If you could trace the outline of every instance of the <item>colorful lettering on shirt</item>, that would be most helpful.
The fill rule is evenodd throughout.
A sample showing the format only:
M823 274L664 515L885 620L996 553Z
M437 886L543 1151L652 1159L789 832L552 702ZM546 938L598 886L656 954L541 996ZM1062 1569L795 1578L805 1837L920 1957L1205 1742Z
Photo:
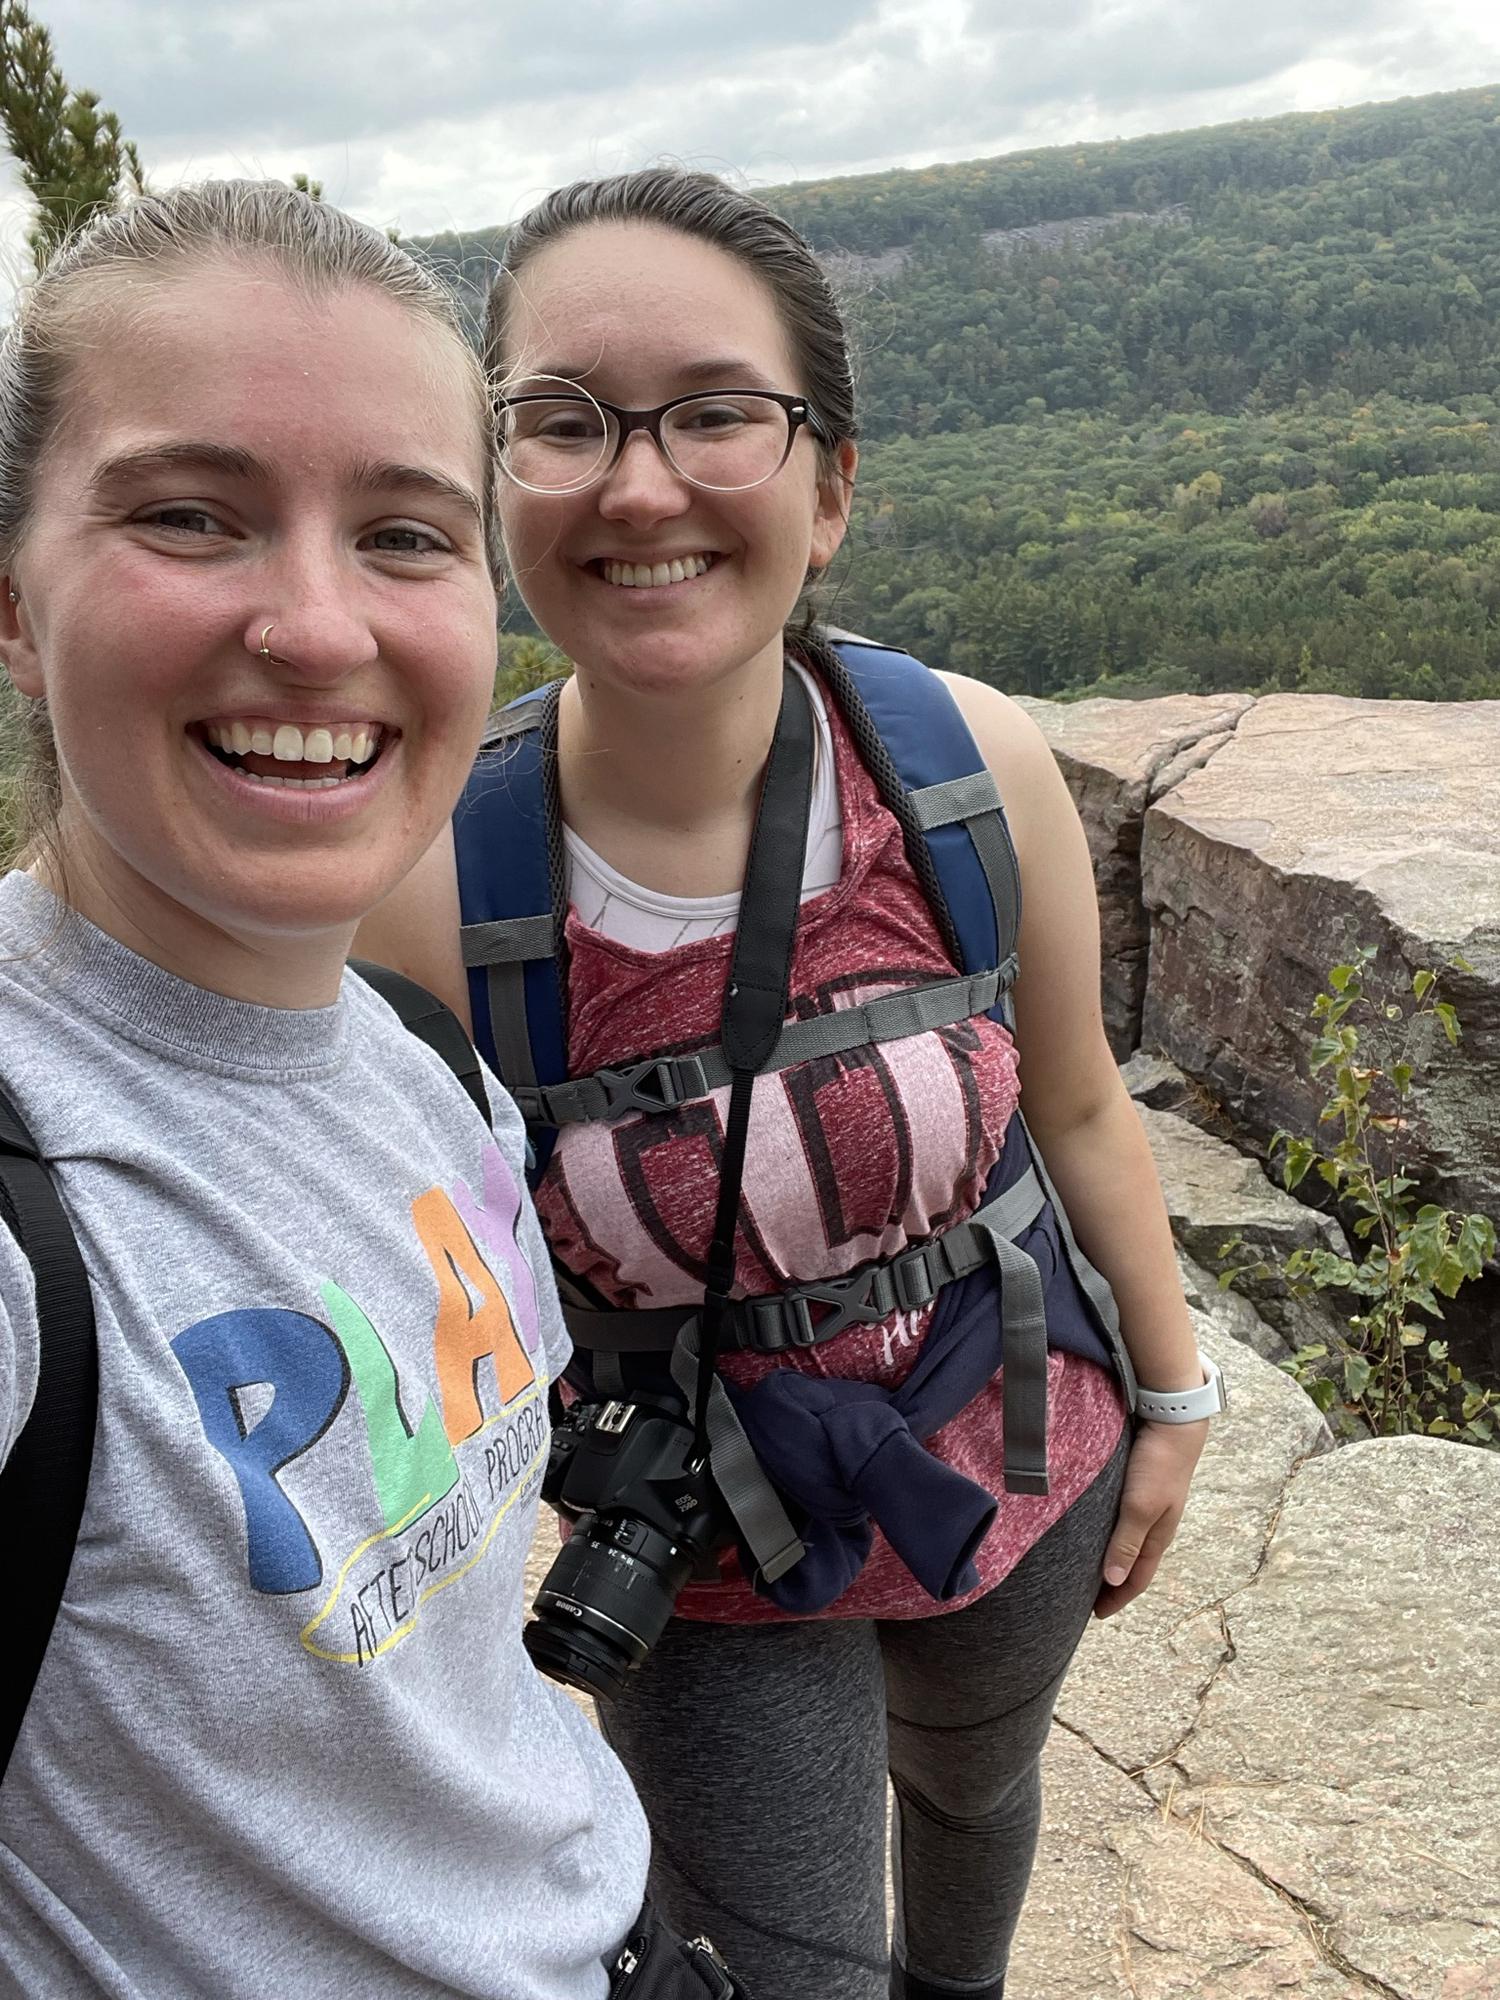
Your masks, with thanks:
M394 1364L380 1336L357 1302L330 1280L321 1287L325 1306L349 1362L364 1413L375 1484L386 1526L393 1529L420 1515L452 1489L460 1476L436 1403L425 1396L422 1419L413 1433L400 1404L400 1386Z
M524 1196L497 1147L484 1153L478 1201L466 1183L428 1189L411 1202L411 1224L436 1283L429 1373L414 1384L410 1343L389 1345L363 1304L333 1279L319 1287L327 1322L287 1308L254 1306L217 1314L184 1330L171 1343L193 1392L204 1435L235 1475L244 1513L249 1584L269 1596L317 1589L333 1569L325 1599L300 1628L303 1647L330 1661L363 1665L383 1656L412 1630L422 1605L474 1568L514 1504L534 1497L545 1461L548 1435L537 1282L516 1235ZM347 1466L352 1446L361 1452L374 1502L366 1532L337 1558L318 1544L313 1493L338 1492L339 1519L350 1519ZM319 1456L288 1493L282 1475L326 1439ZM345 1420L330 1437L353 1379L362 1426Z
M502 1405L510 1403L532 1381L535 1370L518 1336L511 1310L497 1278L485 1263L449 1196L441 1188L432 1188L412 1202L413 1222L438 1282L439 1304L434 1340L436 1369L447 1435L455 1445L476 1433L484 1420L478 1392L478 1364L492 1360Z
M498 1147L490 1147L483 1157L481 1198L477 1201L464 1180L455 1182L451 1197L462 1223L498 1272L508 1276L515 1321L528 1354L536 1354L540 1345L540 1317L534 1276L526 1259L518 1250L518 1232L523 1200L521 1187Z
M305 1314L276 1308L248 1308L217 1314L181 1332L171 1344L192 1388L206 1440L220 1453L238 1482L244 1510L249 1578L254 1589L273 1594L311 1589L323 1579L319 1550L300 1513L279 1485L277 1475L324 1435L343 1405L350 1375L344 1351L330 1329ZM270 1403L252 1426L243 1392L264 1386L272 1390Z

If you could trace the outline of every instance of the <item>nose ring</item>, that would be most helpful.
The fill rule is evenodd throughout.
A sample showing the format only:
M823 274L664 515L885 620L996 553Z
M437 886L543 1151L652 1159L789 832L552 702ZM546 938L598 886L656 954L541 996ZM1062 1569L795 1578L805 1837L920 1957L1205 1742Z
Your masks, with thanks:
M268 636L271 630L276 629L274 621L265 626L260 634L261 641L256 656L276 664L288 664L290 663L270 651L267 642Z

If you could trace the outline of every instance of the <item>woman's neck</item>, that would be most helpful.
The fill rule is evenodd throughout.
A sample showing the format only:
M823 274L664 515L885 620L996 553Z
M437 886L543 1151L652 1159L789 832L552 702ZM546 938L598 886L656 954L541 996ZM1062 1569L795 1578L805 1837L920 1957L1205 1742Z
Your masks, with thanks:
M564 818L574 831L622 873L653 888L681 895L712 895L739 888L782 692L782 652L780 640L731 674L706 686L647 694L602 683L582 668L563 692L559 745Z
M182 981L228 998L281 1009L307 1009L328 1006L337 1000L345 958L353 941L352 926L276 938L251 936L175 902L131 871L100 869L88 853L58 851L37 855L27 871L60 900L118 942Z

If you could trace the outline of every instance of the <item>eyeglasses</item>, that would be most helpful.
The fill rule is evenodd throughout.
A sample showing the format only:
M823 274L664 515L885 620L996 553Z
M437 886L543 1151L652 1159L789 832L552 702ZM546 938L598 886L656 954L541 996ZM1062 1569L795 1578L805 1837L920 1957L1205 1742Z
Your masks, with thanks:
M533 393L499 399L500 466L512 482L529 491L552 494L579 492L603 479L616 464L633 432L647 431L672 469L693 486L721 493L748 490L774 477L786 463L800 427L827 444L833 441L806 398L764 390L722 390L677 397L651 410L627 410L573 388L567 394Z

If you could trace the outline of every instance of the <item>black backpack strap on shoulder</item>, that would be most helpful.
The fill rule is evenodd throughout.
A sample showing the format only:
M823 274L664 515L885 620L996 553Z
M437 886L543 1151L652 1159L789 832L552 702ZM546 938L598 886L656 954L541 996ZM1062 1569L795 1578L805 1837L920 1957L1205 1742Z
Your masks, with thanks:
M96 1330L89 1279L70 1224L35 1142L9 1099L0 1092L0 1219L11 1231L33 1268L39 1333L39 1373L31 1412L0 1475L0 1517L10 1525L10 1558L7 1585L10 1672L0 1704L0 1777L8 1764L48 1645L69 1573L84 1508L93 1453L98 1391Z
M385 1000L408 1030L434 1051L450 1069L486 1121L493 1123L479 1056L457 1016L445 1003L420 984L385 966L362 959L350 959L350 967Z

